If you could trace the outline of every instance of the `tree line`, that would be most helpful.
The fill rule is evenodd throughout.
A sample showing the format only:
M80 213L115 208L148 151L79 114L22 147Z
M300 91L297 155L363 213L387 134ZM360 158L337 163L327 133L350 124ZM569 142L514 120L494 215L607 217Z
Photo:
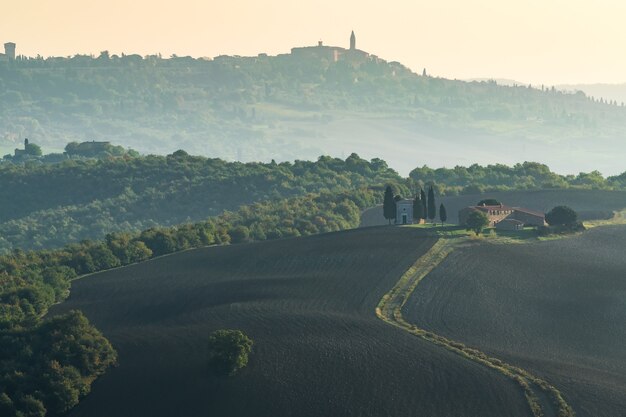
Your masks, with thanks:
M167 156L122 157L96 160L69 160L55 165L0 165L0 245L0 253L16 248L27 249L41 249L58 247L86 239L101 239L108 233L136 232L153 227L169 226L187 222L199 221L253 202L282 199L314 192L347 190L393 182L404 188L402 178L383 161L378 159L367 161L354 154L345 159L322 156L316 161L301 161L277 163L250 163L228 162L219 159L191 156L182 150Z
M409 173L409 178L422 186L426 184L432 184L440 195L475 194L488 192L519 190L560 189L591 189L614 190L626 190L626 172L616 176L603 177L601 173L596 171L574 175L562 175L552 172L547 165L533 162L525 162L509 166L502 164L498 164L483 166L475 164L468 167L458 166L451 168L440 168L434 169L425 165L414 169Z

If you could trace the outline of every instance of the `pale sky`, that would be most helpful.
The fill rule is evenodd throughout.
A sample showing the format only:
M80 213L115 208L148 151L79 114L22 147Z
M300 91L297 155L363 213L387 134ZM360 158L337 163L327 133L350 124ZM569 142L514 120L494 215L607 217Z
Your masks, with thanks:
M362 0L320 0L314 1L292 0L204 0L151 1L143 0L3 0L0 10L0 43L16 41L18 54L52 56L97 53L105 49L113 53L127 53L200 56L275 54L288 52L292 46L314 45L321 39L326 44L347 47L350 31L355 30L358 47L390 61L397 60L419 73L425 67L431 75L453 78L506 78L535 84L586 83L626 83L626 0L531 0L521 1L499 0L398 0L390 2Z

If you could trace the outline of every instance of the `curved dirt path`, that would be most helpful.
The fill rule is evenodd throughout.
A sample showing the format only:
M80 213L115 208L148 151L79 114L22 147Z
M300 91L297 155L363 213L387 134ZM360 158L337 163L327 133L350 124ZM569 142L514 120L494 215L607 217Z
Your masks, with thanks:
M461 239L448 239L444 238L438 240L427 253L419 258L402 276L393 288L383 296L376 309L376 315L385 322L441 347L453 352L469 360L476 362L499 372L516 382L523 390L531 412L534 417L572 417L576 415L557 389L546 381L531 374L525 370L491 357L480 351L466 346L462 343L451 340L432 332L420 328L406 321L402 315L402 309L412 293L423 278L441 263L454 249Z

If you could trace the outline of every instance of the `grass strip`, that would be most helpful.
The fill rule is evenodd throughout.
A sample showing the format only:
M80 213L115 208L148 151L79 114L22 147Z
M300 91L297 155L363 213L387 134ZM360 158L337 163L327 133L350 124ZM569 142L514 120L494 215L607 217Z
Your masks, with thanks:
M488 355L478 350L466 346L462 343L448 339L442 336L418 327L406 321L402 315L402 309L421 280L444 261L462 239L448 238L438 240L428 252L417 260L402 276L393 288L383 296L376 308L376 315L385 322L459 355L467 359L495 370L514 381L522 388L529 407L534 417L544 417L544 409L541 405L535 390L540 389L546 393L551 398L558 417L573 417L575 413L557 389L546 381L533 375L525 370Z

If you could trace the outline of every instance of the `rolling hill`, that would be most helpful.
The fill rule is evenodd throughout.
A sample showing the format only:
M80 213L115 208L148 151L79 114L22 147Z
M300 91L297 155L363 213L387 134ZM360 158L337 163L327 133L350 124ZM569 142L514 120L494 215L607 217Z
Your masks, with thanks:
M528 245L507 245L477 244L455 251L420 283L404 308L404 316L416 325L500 358L548 380L560 390L579 417L610 417L623 416L626 409L626 334L623 324L626 320L626 264L622 249L626 243L626 229L623 225L593 229L577 237Z
M69 416L194 416L217 415L242 416L323 416L334 415L385 416L530 416L530 411L518 386L499 374L432 345L380 321L373 312L382 295L391 288L406 269L435 242L417 228L368 228L295 239L193 250L75 280L69 300L53 309L52 314L80 308L114 345L119 355L119 366L96 381L91 392ZM230 380L209 376L205 367L208 332L220 328L241 328L256 342L249 366Z
M369 159L380 156L405 175L420 161L435 167L499 162L509 164L530 160L547 163L558 172L590 171L601 166L605 175L622 173L625 153L626 109L618 105L594 102L582 93L565 93L552 88L499 85L493 81L469 82L417 75L398 62L387 62L377 57L360 63L334 62L312 55L257 56L253 57L222 56L211 59L144 57L133 55L111 56L104 54L97 58L87 56L36 58L0 64L0 149L9 154L27 137L44 146L44 151L61 151L68 140L104 140L131 147L143 153L167 154L179 149L202 155L240 161L312 159L321 154L344 157L354 151Z

